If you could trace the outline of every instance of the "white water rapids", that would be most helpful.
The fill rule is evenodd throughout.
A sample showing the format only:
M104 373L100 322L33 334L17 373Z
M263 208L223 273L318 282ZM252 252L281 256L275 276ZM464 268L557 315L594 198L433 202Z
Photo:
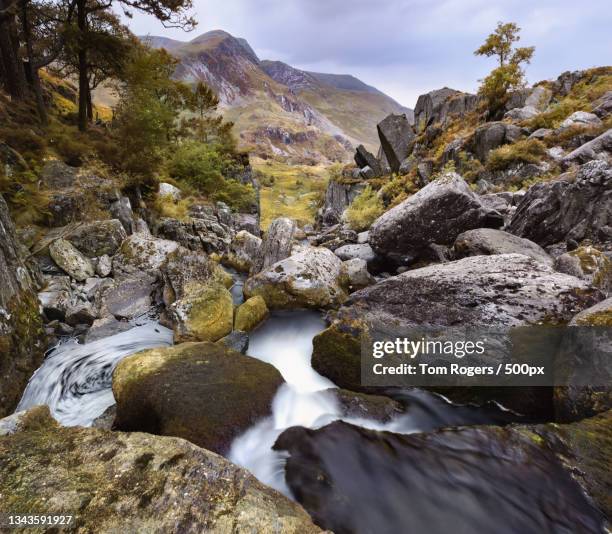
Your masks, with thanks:
M472 408L455 407L423 391L417 390L405 394L404 398L409 401L410 409L386 424L374 420L343 417L341 408L333 392L334 384L311 368L312 338L327 326L319 313L311 311L298 311L273 314L262 326L252 333L248 355L274 365L286 381L278 391L273 401L271 415L260 421L234 440L228 456L230 460L249 469L259 480L291 496L284 477L285 454L271 449L280 434L289 427L298 425L310 428L318 428L338 419L367 428L403 433L427 430L450 424L484 422L486 415ZM172 331L152 322L121 333L84 345L73 340L62 343L50 351L42 365L31 378L17 410L23 410L38 404L47 404L58 421L67 426L79 425L88 426L110 406L115 403L111 388L112 372L120 360L129 355L143 350L172 344Z

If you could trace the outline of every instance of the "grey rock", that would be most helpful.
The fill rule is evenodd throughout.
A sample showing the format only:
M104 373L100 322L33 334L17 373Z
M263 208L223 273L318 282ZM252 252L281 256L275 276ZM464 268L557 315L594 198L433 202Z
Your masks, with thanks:
M596 115L592 113L581 111L577 111L573 113L562 122L560 126L561 129L565 129L574 126L600 126L602 123L601 119Z
M367 231L362 232L358 233L357 242L359 244L363 244L368 243L369 239L369 232Z
M320 221L323 226L329 226L337 224L342 220L342 215L346 209L350 204L361 192L365 188L364 184L354 183L350 184L344 183L334 180L330 180L326 190L323 206L321 210Z
M526 107L532 107L538 111L544 111L550 102L552 97L552 91L544 86L537 86L531 90L530 94L526 99L524 105Z
M608 117L612 112L612 90L608 91L597 100L593 104L593 113L602 119Z
M63 239L58 239L49 245L49 252L51 257L58 266L71 277L78 281L84 281L88 278L94 276L94 268L92 262L67 240Z
M490 151L500 146L517 141L522 136L522 131L518 126L501 122L491 122L478 127L468 143L470 149L480 161L485 162Z
M69 307L66 312L66 322L71 326L76 326L82 324L91 325L96 318L96 313L90 302L79 302Z
M480 227L500 227L503 223L503 218L498 212L488 209L460 176L454 173L447 173L429 184L406 200L385 213L375 221L370 230L370 244L375 253L399 259L409 256L416 256L433 243L450 246L461 232Z
M155 230L156 234L166 239L174 241L191 250L223 254L227 249L233 237L233 230L227 225L221 222L212 209L210 212L200 210L189 219L182 221L171 218L163 218L158 221Z
M365 260L360 258L354 258L343 262L343 268L348 279L348 283L350 291L355 291L371 285L375 283L375 279L368 273L367 264Z
M130 330L133 326L128 323L123 321L119 321L111 315L106 316L95 320L85 336L85 344L102 339L120 333Z
M368 243L362 244L349 244L341 246L334 251L339 258L344 261L358 258L370 263L376 260L376 255Z
M507 229L511 233L531 240L542 246L548 246L563 241L573 240L579 242L588 238L594 243L609 243L612 238L612 167L603 161L593 161L584 165L578 170L575 179L562 177L553 181L535 184L528 190L518 207Z
M155 279L144 274L138 277L123 279L115 282L115 284L104 292L101 301L101 314L109 313L119 320L124 319L129 320L144 315L150 310L153 305L152 295L155 290Z
M550 135L554 133L554 130L545 128L539 128L529 135L529 139L539 139L541 140Z
M158 189L158 195L164 197L162 196L167 196L171 198L176 201L181 199L181 193L180 189L171 184L160 181Z
M81 252L90 258L98 257L103 255L107 255L111 256L115 254L123 241L127 238L127 234L121 222L117 219L107 220L80 223L70 227L63 229L63 237L69 241Z
M41 180L51 189L60 189L74 186L77 180L77 168L66 165L63 161L58 160L50 160L45 163L40 174Z
M417 176L419 180L419 184L421 188L428 184L433 174L434 164L432 160L424 160L419 162L417 166Z
M259 253L252 263L251 274L253 275L290 256L293 244L293 240L297 227L294 221L288 218L282 217L272 221L262 243Z
M98 258L95 270L97 275L101 277L106 277L110 275L112 271L112 261L110 257L106 253Z
M142 234L134 234L127 238L123 243L119 251L113 258L113 274L115 278L129 277L146 273L157 272L166 259L169 254L177 249L179 244L173 241L156 238Z
M566 156L563 161L567 165L575 163L581 164L593 160L602 160L612 162L612 129L609 129L595 139L584 144Z
M455 241L453 249L456 258L461 258L472 256L504 254L509 254L513 253L522 254L548 266L552 266L553 261L546 251L535 243L500 230L492 229L482 228L467 231L459 235Z
M376 178L377 174L376 173L371 167L367 166L362 169L361 169L359 173L359 177L365 180L369 180L375 178Z
M399 115L391 114L377 125L377 129L382 148L386 156L388 162L393 172L398 172L402 161L409 155L413 147L416 135L413 128L405 114Z
M101 415L94 419L91 425L92 428L107 430L112 430L117 411L116 404L114 404L107 408Z
M530 119L536 116L540 113L535 107L531 106L526 106L521 108L514 108L510 110L504 114L504 119L508 119L518 121L522 121Z
M233 350L242 354L246 354L249 346L249 334L246 332L235 330L228 335L220 339L217 343L222 344L228 348Z
M244 272L249 272L253 265L254 261L257 257L262 246L262 240L254 235L244 230L240 230L235 236L228 250L224 255L222 260L224 264L234 268L239 271Z
M109 210L114 217L119 220L127 233L128 234L132 234L134 230L134 215L129 198L125 197L121 197L110 205Z
M247 280L244 286L244 294L247 299L258 294L264 299L269 309L322 308L333 308L339 306L347 297L343 284L342 261L332 252L326 248L320 247L306 247L304 250L272 265L263 271Z
M355 157L354 155L355 162L360 169L364 169L365 167L369 167L375 175L380 175L381 171L380 163L374 155L366 149L363 145L359 145L356 150Z
M175 251L169 254L161 268L164 283L163 292L164 305L169 306L177 300L183 299L191 293L194 293L214 279L220 278L226 272L201 252L196 252L180 247Z
M258 237L260 236L261 232L259 224L259 220L258 216L253 214L247 213L239 213L234 215L234 227L237 232L244 230Z
M547 150L547 153L550 158L556 161L561 161L566 155L566 154L562 147L552 147Z
M443 124L452 116L462 116L475 109L479 101L478 95L464 93L445 87L419 96L414 110L415 118L415 124L418 130L421 131L436 123Z
M45 316L50 320L58 319L59 320L64 320L66 312L72 301L72 293L69 276L50 276L46 277L45 284L42 291L38 293L38 298Z

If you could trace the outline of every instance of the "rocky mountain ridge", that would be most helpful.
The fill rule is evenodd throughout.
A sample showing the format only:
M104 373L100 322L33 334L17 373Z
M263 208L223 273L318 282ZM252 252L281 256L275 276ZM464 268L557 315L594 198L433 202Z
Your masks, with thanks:
M175 76L190 83L200 80L211 86L219 96L224 116L236 123L236 131L243 145L253 147L256 154L266 157L275 156L294 163L309 163L348 160L355 145L364 144L372 150L376 150L375 124L390 113L406 113L411 117L411 111L376 89L349 75L326 74L303 71L278 61L260 60L247 41L219 30L206 33L186 43L156 36L141 37L152 47L163 47L181 60Z

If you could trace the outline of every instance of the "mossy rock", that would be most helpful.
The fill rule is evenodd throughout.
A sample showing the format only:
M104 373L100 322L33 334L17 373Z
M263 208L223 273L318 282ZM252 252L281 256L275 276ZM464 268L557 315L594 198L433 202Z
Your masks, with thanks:
M249 299L238 307L235 314L234 324L234 328L239 331L250 332L268 317L269 313L265 301L261 296L257 295Z
M227 452L232 440L261 418L270 414L272 400L283 381L279 372L271 365L233 351L220 344L204 343L186 343L169 348L149 350L122 360L115 370L113 376L113 391L117 404L116 428L125 431L140 431L155 434L181 437L210 450L220 453Z
M233 302L231 294L228 289L219 284L211 284L200 289L200 290L177 301L170 306L169 311L173 322L176 342L189 341L217 341L231 332L233 324Z
M63 531L107 534L120 532L158 534L173 532L245 533L260 532L281 532L291 534L307 534L320 532L302 508L279 493L256 480L248 471L232 464L217 454L200 448L182 439L139 433L124 433L92 428L59 426L51 417L47 406L34 408L20 417L18 431L0 438L0 515L17 512L25 514L74 514L73 525ZM57 530L38 528L30 532L48 532Z
M574 317L571 322L572 325L583 326L612 327L612 298L609 298L581 312Z

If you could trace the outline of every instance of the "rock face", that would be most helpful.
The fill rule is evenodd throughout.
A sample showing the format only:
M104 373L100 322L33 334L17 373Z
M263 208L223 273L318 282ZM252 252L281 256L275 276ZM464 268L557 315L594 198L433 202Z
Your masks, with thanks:
M511 233L531 240L542 246L546 246L565 241L572 240L579 242L588 238L594 243L609 243L612 239L612 168L603 161L593 161L582 166L573 181L569 178L561 178L554 181L535 184L530 188L518 207L507 229Z
M269 415L273 398L278 388L283 382L281 375L273 366L233 351L219 344L205 343L187 343L168 348L146 351L122 360L115 369L113 376L113 393L117 402L116 428L125 431L140 431L154 434L181 437L195 444L219 453L227 452L233 439L261 418Z
M526 239L521 238L500 230L482 228L480 229L470 230L459 235L456 240L453 248L455 256L459 258L471 256L503 254L509 254L513 253L522 254L548 266L552 266L553 261L546 251L536 244Z
M294 235L297 229L295 222L290 219L282 217L274 220L271 224L265 237L258 255L253 262L251 270L252 275L260 272L273 264L290 256L293 243Z
M382 532L405 532L408 524L411 532L443 533L452 532L497 532L505 534L565 530L573 532L601 533L604 525L604 515L593 506L572 474L573 459L559 460L551 449L567 454L574 452L563 440L568 438L553 427L487 427L452 429L429 433L402 435L363 429L341 422L335 422L317 430L294 427L287 430L276 441L275 448L290 453L286 465L286 480L297 499L310 513L318 525L338 533L357 533ZM586 465L589 475L600 475L598 468ZM578 455L585 454L578 442ZM597 495L597 488L588 487Z
M485 162L490 151L504 144L512 143L518 140L522 133L520 128L514 125L501 122L489 122L477 128L468 144L470 149L480 161Z
M22 258L6 203L0 194L0 408L0 417L10 413L16 405L27 382L34 371L40 364L43 358L44 346L44 335L36 295L36 283Z
M375 221L370 229L369 240L373 250L379 254L396 258L400 260L404 257L415 257L432 243L450 245L461 232L479 227L500 227L504 220L500 214L485 207L477 196L460 176L454 173L448 173L434 181L409 198L385 213Z
M0 469L4 475L0 481L0 514L19 509L24 513L65 514L67 510L75 511L78 530L92 532L146 532L158 534L169 532L197 533L201 532L222 533L281 532L295 534L306 534L319 532L303 509L277 492L258 482L252 475L215 454L180 439L139 433L129 434L82 427L60 427L51 418L46 407L37 407L25 413L21 420L19 432L0 438Z
M244 293L247 298L257 295L262 297L270 309L313 308L332 308L340 305L347 297L343 284L342 261L330 250L320 247L307 247L302 251L286 259L276 263L255 276L248 279L244 286Z
M402 161L408 156L412 149L416 135L413 128L405 114L399 115L391 114L377 125L377 129L381 144L383 150L390 167L393 172L398 172Z
M428 127L437 123L444 124L449 115L462 115L474 109L479 101L476 95L468 94L446 87L419 96L414 110L416 127L420 131L424 130Z

